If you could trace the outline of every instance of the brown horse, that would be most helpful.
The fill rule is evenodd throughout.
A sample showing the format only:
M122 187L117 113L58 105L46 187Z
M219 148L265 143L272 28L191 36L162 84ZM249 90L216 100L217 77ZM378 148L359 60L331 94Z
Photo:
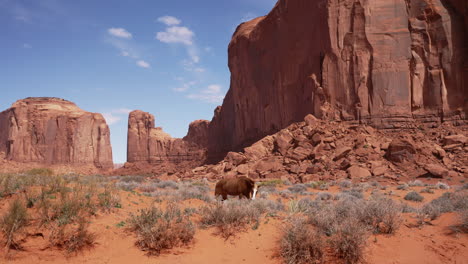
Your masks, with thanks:
M215 189L215 197L222 196L222 200L226 200L228 195L239 196L239 199L245 197L245 198L254 200L258 189L258 185L251 179L244 176L228 179L223 179L217 182Z

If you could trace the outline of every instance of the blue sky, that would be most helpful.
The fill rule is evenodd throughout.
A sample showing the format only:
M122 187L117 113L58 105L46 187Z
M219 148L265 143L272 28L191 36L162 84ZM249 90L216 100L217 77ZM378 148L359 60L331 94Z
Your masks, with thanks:
M126 144L128 111L137 109L152 113L156 119L156 126L161 126L174 137L183 137L186 133L190 122L197 119L211 120L215 107L220 104L229 87L230 74L227 65L227 48L233 32L239 23L269 13L277 0L99 0L0 0L0 90L0 111L7 109L16 100L32 96L47 96L63 98L74 102L84 110L104 114L111 129L111 139L113 147L114 161L120 163L126 161Z

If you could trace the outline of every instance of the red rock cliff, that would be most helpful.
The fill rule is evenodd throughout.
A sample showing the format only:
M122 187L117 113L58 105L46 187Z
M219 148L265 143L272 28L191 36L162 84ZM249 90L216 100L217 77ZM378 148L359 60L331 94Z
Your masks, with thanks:
M84 111L71 102L62 99L61 98L27 98L16 102L7 110L0 113L0 154L8 160L20 162L32 162L45 164L84 165L93 165L98 168L112 168L113 164L110 140L110 132L105 120L101 114L92 113Z
M448 119L463 119L467 109L468 79L468 47L467 43L468 15L466 0L395 0L391 1L337 0L280 0L268 15L239 25L229 46L229 65L232 76L230 89L221 107L216 109L209 131L209 152L212 156L245 146L264 136L303 119L306 114L311 113L322 119L357 120L385 128L399 128L416 117L431 122L438 122Z
M195 121L190 124L189 131L186 137L182 139L173 138L159 127L155 127L155 120L154 116L148 113L136 110L130 113L128 124L128 134L127 161L132 163L137 162L142 162L156 164L167 162L173 163L188 162L202 163L206 157L206 152L207 130L209 122L202 120Z

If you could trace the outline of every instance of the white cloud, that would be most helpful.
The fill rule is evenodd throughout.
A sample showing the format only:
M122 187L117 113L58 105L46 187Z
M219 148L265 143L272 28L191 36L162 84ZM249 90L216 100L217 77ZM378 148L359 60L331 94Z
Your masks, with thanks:
M206 88L208 89L203 90L202 93L209 94L219 94L221 91L221 86L219 85L210 85Z
M156 39L157 39L162 42L167 43L180 43L186 45L192 45L193 43L193 38L195 34L189 28L185 27L176 26L167 27L165 32L158 32L156 35Z
M205 89L200 91L200 93L187 95L187 98L195 100L199 100L205 102L214 104L218 104L222 103L223 100L225 95L222 92L222 87L219 85L214 84L209 86Z
M186 71L191 72L202 73L206 71L206 69L202 67L199 67L196 65L197 61L196 63L193 59L191 60L183 60L182 63L183 66Z
M102 114L104 118L105 118L108 125L112 125L115 124L119 122L124 118L133 110L125 108L124 108L120 108L118 109L114 109L109 111Z
M108 33L113 36L126 39L130 39L132 38L132 34L125 29L123 28L110 28L109 30L108 28Z
M140 60L136 62L137 65L143 68L150 68L151 66L148 62L141 60Z
M182 84L182 86L172 89L176 92L184 92L191 88L193 86L198 82L195 81L190 81L192 82L187 82Z
M112 125L119 122L122 118L111 113L104 113L102 114L104 118L105 118L108 125Z
M181 22L182 21L177 18L172 16L165 16L158 18L158 21L167 25L168 26L170 26L179 25Z
M141 58L140 57L140 52L137 46L133 43L129 41L118 38L108 37L104 40L113 46L119 51L119 55L125 57L129 57L135 59Z
M30 44L26 43L25 43L21 46L26 49L31 49L32 47Z

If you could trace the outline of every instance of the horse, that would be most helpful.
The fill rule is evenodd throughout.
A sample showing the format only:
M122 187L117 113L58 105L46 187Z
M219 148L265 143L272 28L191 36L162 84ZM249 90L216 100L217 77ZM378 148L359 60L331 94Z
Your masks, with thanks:
M239 196L239 199L245 198L254 200L256 196L258 189L258 185L251 179L242 175L241 177L227 179L223 179L217 182L215 189L215 197L222 196L222 200L226 200L228 195Z

